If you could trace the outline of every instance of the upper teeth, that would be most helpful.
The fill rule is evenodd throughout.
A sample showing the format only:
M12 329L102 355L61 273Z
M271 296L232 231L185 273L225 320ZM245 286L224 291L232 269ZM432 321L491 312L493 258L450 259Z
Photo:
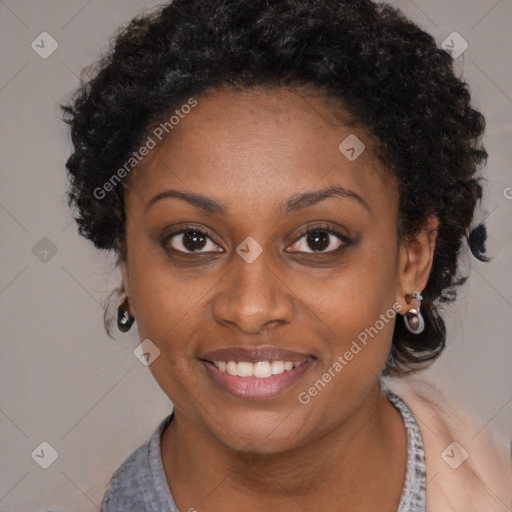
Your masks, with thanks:
M280 361L261 361L254 363L249 362L225 361L213 361L214 365L220 370L234 376L249 377L266 378L272 375L276 375L300 366L304 362Z

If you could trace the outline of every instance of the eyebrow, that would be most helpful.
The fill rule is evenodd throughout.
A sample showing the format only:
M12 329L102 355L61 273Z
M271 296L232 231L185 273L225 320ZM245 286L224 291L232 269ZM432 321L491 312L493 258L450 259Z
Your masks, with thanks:
M290 198L281 205L281 212L286 215L295 211L301 210L314 205L325 199L332 197L350 198L356 200L370 212L370 208L360 195L341 186L333 185L320 190L309 192L296 194ZM156 202L166 198L175 198L183 200L204 211L212 214L223 215L227 214L228 210L227 206L222 202L199 194L169 189L159 193L148 202L145 208L146 211Z

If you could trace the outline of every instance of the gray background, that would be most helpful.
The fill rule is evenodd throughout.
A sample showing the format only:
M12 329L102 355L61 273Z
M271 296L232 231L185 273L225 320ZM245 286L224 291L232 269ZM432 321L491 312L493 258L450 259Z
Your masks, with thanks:
M172 406L148 371L132 354L138 342L136 330L111 341L102 328L102 302L119 277L110 258L79 237L66 204L65 162L71 148L66 126L60 120L59 105L78 84L79 73L105 50L114 29L157 2L129 0L0 0L0 36L1 40L0 111L1 178L0 197L0 306L2 341L0 369L0 512L58 510L82 512L97 511L109 477L125 458L150 435ZM486 114L488 126L485 142L490 155L485 200L477 220L486 219L490 235L489 253L496 258L491 264L470 261L471 276L456 305L446 309L450 344L441 359L424 376L450 391L480 416L479 428L492 428L511 436L512 406L510 331L512 327L512 248L510 223L512 208L512 151L511 0L393 1L440 43L455 30L470 44L466 52L456 60L457 69L469 80L475 104ZM58 42L58 48L47 60L40 57L30 45L45 30ZM42 469L30 455L45 440L58 452L58 459L47 469ZM40 252L50 245L55 246L56 254Z

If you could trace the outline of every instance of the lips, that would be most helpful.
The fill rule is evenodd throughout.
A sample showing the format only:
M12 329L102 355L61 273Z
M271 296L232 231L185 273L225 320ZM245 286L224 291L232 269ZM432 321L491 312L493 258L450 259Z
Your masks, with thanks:
M271 346L249 347L235 347L220 349L208 352L203 355L199 358L211 362L218 361L239 361L255 363L261 361L283 361L300 362L312 356L305 353L295 352Z
M315 362L316 358L311 355L270 346L251 347L235 347L220 349L203 354L200 360L209 378L222 389L237 397L253 400L267 399L277 396L292 386Z

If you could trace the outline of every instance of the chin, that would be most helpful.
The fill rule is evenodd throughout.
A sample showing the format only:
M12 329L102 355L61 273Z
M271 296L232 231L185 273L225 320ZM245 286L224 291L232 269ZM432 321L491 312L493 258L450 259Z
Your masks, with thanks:
M221 443L236 451L271 454L285 452L298 447L304 442L307 435L304 418L297 418L297 415L281 409L279 412L262 411L230 413L228 410L222 420L215 424L210 424L213 435L217 437ZM227 416L232 416L228 421Z

